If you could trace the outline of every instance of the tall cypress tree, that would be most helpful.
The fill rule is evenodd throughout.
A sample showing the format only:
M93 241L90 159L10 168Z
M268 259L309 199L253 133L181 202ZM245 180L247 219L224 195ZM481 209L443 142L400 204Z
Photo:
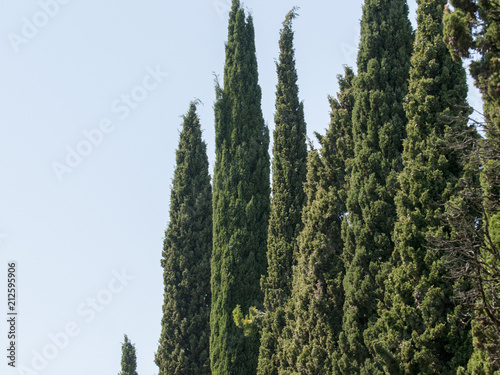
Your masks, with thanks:
M473 374L487 374L500 372L500 307L500 286L498 282L500 275L500 98L500 77L499 73L500 45L499 31L500 19L500 4L496 1L478 0L451 0L452 10L446 8L445 23L445 36L455 57L469 58L472 51L474 58L470 65L470 72L482 94L484 104L485 128L487 136L479 145L479 154L481 165L481 177L483 184L482 196L472 201L464 194L462 199L469 203L461 213L467 213L473 205L479 208L479 218L483 225L482 229L475 225L474 230L466 236L467 240L480 238L481 245L474 248L461 247L460 252L469 254L468 264L471 268L462 273L474 279L474 292L476 296L472 307L475 311L474 334L475 351L468 370Z
M215 105L216 149L216 159L214 175L213 221L212 294L210 354L212 374L256 374L259 346L259 336L245 337L232 320L232 311L238 304L246 312L250 306L262 306L263 296L260 287L260 278L266 271L267 234L270 205L268 131L263 119L261 107L261 90L259 85L255 49L253 21L251 15L247 18L238 0L233 0L229 21L223 88L217 87L217 99Z
M170 203L170 221L165 235L163 255L161 264L164 269L164 299L161 335L155 361L159 368L159 375L210 374L209 349L209 319L211 298L210 283L210 263L212 247L212 196L209 172L209 164L198 117L196 113L196 103L191 103L188 113L183 118L183 126L176 155L176 165Z
M122 354L121 367L121 371L118 375L137 375L136 366L137 368L137 361L136 354L135 345L131 343L126 334L124 337L124 342L122 345Z
M330 98L332 109L330 126L325 137L317 134L321 147L320 151L312 150L308 159L307 181L305 188L307 195L307 203L303 211L304 228L298 237L299 249L297 264L293 271L293 291L287 307L288 322L281 344L282 365L279 374L302 374L315 375L332 373L332 367L336 367L338 349L337 345L338 335L342 326L342 315L344 296L342 283L344 272L344 267L341 257L343 246L341 235L341 224L346 211L345 203L346 161L350 156L351 120L354 99L352 93L352 83L354 75L350 68L345 68L345 77L339 77L340 91L337 99Z
M297 237L302 227L301 212L305 202L304 183L306 179L306 160L307 156L306 133L303 106L298 97L297 75L294 55L292 21L296 16L296 7L286 15L279 43L280 49L280 58L277 64L278 82L276 89L276 104L273 155L273 189L269 227L267 256L268 264L267 274L261 282L264 293L264 309L266 313L263 323L258 368L258 375L278 375L279 364L278 353L278 341L285 324L285 305L291 293L292 267L297 250Z
M406 123L402 102L406 94L412 48L412 31L408 16L408 7L405 0L365 0L361 25L361 41L357 60L358 75L355 81L356 97L353 113L353 131L354 155L350 168L349 189L347 203L348 214L344 232L345 245L344 258L347 268L344 280L345 298L343 324L343 331L340 338L342 357L339 363L344 374L375 374L381 370L370 356L364 334L369 325L377 319L377 304L383 299L385 278L387 274L386 263L389 259L394 247L391 237L396 214L394 199L397 185L397 175L402 169L401 153Z
M466 99L467 95L466 75L461 63L453 60L443 39L443 13L446 0L419 0L417 15L418 26L410 74L409 91L405 104L408 123L403 155L404 168L399 177L400 189L396 197L397 217L394 234L395 248L393 256L393 270L386 282L386 305L382 311L382 316L371 334L376 344L371 348L375 355L380 354L391 374L456 374L459 366L466 366L471 352L470 327L465 325L461 319L464 315L455 299L454 282L447 267L443 252L432 250L428 238L433 237L448 238L453 229L443 225L442 220L445 204L452 196L458 193L458 181L463 175L459 154L450 149L451 138L456 134L465 133L470 112ZM383 331L377 339L376 330Z

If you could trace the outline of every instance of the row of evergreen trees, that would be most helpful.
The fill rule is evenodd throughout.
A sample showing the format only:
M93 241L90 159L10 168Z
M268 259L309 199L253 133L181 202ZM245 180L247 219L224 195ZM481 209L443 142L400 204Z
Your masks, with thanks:
M498 282L485 292L479 293L469 264L483 255L484 226L489 230L493 250L485 256L490 270L500 272L498 194L499 154L475 151L493 149L498 129L498 79L486 82L485 71L498 77L498 62L488 51L498 44L498 19L487 18L482 2L456 0L456 9L446 14L446 36L444 26L446 0L418 0L417 31L413 33L405 0L365 0L356 73L346 66L337 98L331 98L331 123L325 135L316 134L321 148L307 150L303 103L299 101L292 31L295 8L287 15L281 31L272 165L272 195L270 184L269 134L262 115L252 17L246 15L238 0L233 0L230 12L223 85L217 84L215 105L216 159L212 186L210 180L208 160L194 101L183 118L170 203L170 220L165 237L162 262L165 287L161 336L155 360L160 375L175 374L265 375L304 374L492 374L500 368L498 361ZM475 71L487 104L486 122L496 124L488 130L488 149L469 122L466 76L457 52L466 58L469 48L476 48L485 59ZM461 243L462 230L452 218L458 203L466 214L465 227L470 229L475 253L443 251ZM483 216L466 205L471 186L486 210ZM476 295L462 304L457 297ZM494 41L482 46L487 35Z

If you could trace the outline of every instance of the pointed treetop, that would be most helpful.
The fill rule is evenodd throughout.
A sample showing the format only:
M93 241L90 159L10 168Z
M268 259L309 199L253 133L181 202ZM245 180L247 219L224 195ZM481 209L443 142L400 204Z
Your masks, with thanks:
M212 248L212 199L208 158L206 152L206 144L203 140L200 121L196 113L196 105L201 101L193 100L187 113L182 116L183 122L176 151L176 163L170 196L169 221L164 240L161 263L163 270L164 295L161 324L161 331L158 350L154 358L159 370L158 375L206 375L210 373L208 353L209 347L209 308L211 300L210 285L210 260Z
M180 116L183 120L183 124L182 125L183 129L197 127L199 128L199 120L196 113L197 105L202 102L198 99L196 99L192 101L191 100L189 109L187 113Z
M287 14L284 21L283 22L283 26L288 27L286 26L291 27L292 21L299 15L297 12L300 8L301 7L294 6Z
M124 342L122 346L122 355L121 366L122 370L119 375L137 375L136 369L137 365L137 362L135 345L130 342L127 335L124 335Z
M234 21L239 10L241 9L240 2L239 0L233 0L231 10L229 14L229 25L231 25Z

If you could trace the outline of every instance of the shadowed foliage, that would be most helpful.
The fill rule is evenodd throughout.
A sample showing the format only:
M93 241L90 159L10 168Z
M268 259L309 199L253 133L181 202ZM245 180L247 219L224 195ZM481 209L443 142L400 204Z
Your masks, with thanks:
M358 72L355 82L355 103L353 113L353 132L354 155L349 165L349 190L347 196L347 215L343 233L345 248L343 257L346 269L344 280L345 297L342 333L340 339L341 357L339 363L342 374L382 374L381 364L369 353L370 341L364 335L365 331L378 317L378 304L384 297L384 282L388 273L387 263L394 249L392 238L396 213L394 198L397 190L397 177L402 168L402 141L405 136L406 118L403 107L403 100L406 95L413 41L411 24L408 18L408 6L405 0L365 0L361 25L361 39L357 61Z

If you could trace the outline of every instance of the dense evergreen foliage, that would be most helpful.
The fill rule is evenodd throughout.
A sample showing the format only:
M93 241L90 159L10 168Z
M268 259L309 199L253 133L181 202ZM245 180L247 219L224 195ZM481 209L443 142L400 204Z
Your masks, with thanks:
M232 311L238 305L246 312L250 306L262 307L263 294L260 288L260 279L266 272L267 265L266 258L268 223L270 206L269 156L268 152L269 136L261 110L261 90L258 84L257 62L255 52L253 21L251 16L247 17L238 0L234 0L230 11L224 75L224 88L217 87L217 99L215 105L216 153L213 193L213 216L212 301L210 324L211 331L210 346L211 369L213 374L226 374L243 375L256 373L259 348L259 335L247 336L233 322Z
M207 155L194 102L184 117L171 196L170 221L165 236L163 260L165 291L160 345L155 358L161 374L263 375L390 375L438 374L449 375L498 375L500 371L500 162L500 3L484 0L451 0L452 7L446 8L446 0L417 0L417 30L414 41L406 0L364 0L356 75L348 66L340 77L338 98L330 98L331 120L325 135L316 134L320 148L307 151L303 102L299 102L292 21L296 16L296 7L286 15L280 35L273 152L272 201L270 187L269 133L263 120L252 17L246 15L238 0L233 0L229 18L223 86L216 82L215 123L215 161L212 196ZM466 78L461 58L474 56L470 71L483 95L485 106L485 138L470 125ZM125 335L121 375L136 375L135 349Z
M118 375L138 375L136 370L137 366L137 361L136 354L135 345L131 343L126 334L124 337L124 341L122 345L122 354L121 367L121 371Z
M301 212L305 202L304 183L306 179L306 160L307 156L306 133L303 106L298 97L297 75L294 55L292 21L296 15L296 9L288 13L284 22L279 43L280 55L277 65L278 81L276 89L276 105L272 171L272 199L269 225L267 259L268 263L267 274L261 282L264 293L264 306L265 316L262 323L262 333L258 369L258 375L276 375L280 366L278 352L278 342L285 324L285 305L291 293L292 267L297 250L297 237L302 227Z
M381 317L375 328L369 334L373 336L374 347L370 348L373 355L379 354L382 358L386 369L392 374L456 374L459 367L466 367L471 351L470 327L461 320L465 315L457 303L453 280L447 267L445 253L433 249L427 238L449 238L453 228L441 225L445 204L450 198L459 193L457 184L463 173L459 154L449 147L455 134L466 132L470 111L466 101L467 93L466 75L461 63L454 62L443 39L443 12L446 0L419 0L417 15L418 26L410 74L409 93L405 101L405 107L408 123L403 155L404 168L399 177L400 188L396 196L397 216L393 238L395 243L392 265L393 269L386 282L385 306L381 310Z
M344 281L345 297L343 323L343 331L340 337L341 352L340 367L343 374L381 374L381 365L369 354L370 338L365 336L365 331L377 318L378 303L384 299L384 283L389 269L386 264L392 253L394 246L392 236L396 214L394 199L397 187L397 177L402 168L401 151L407 122L402 103L406 94L413 40L411 25L408 19L408 6L404 0L365 0L361 23L361 39L357 61L358 73L355 83L355 103L353 113L353 131L354 155L350 165L349 190L347 199L348 223L344 227L346 274Z
M450 0L454 10L452 13L447 7L446 22L446 38L453 52L462 57L479 57L472 60L470 67L470 71L483 95L485 115L488 123L500 131L500 91L499 87L500 79L498 72L500 68L498 60L500 56L500 2L488 0Z
M475 226L472 231L462 231L463 246L454 248L460 255L466 255L468 268L461 273L473 279L473 298L468 299L467 304L475 310L474 335L475 352L469 366L470 374L489 374L500 370L500 301L497 297L500 293L500 229L500 92L500 64L500 5L497 1L477 0L452 0L453 10L447 9L445 17L446 30L445 37L456 57L475 57L470 65L470 71L483 96L486 138L479 143L477 153L483 186L482 197L476 194L477 199L470 199L471 194L462 196L463 207L459 211L464 220L460 225L462 229L471 216L466 214L470 210L470 206L475 204L479 213L475 219L484 224L480 227ZM471 248L465 244L479 241L479 245Z
M170 201L170 220L165 235L163 255L161 263L164 270L164 300L161 335L155 361L159 368L159 375L210 374L209 349L209 327L211 294L210 289L210 263L212 248L212 196L206 145L202 139L202 134L195 103L191 103L188 113L183 118L183 126L176 155L176 165Z
M331 374L332 366L336 366L338 335L342 326L342 313L344 298L342 283L344 272L344 266L341 259L343 247L341 235L341 223L346 211L345 204L345 161L350 152L351 120L353 103L352 86L354 75L351 69L346 68L345 77L339 77L340 91L337 99L330 98L332 109L330 126L325 136L318 136L321 147L320 151L312 150L308 159L307 181L305 188L307 195L307 203L303 212L304 227L299 237L299 250L297 264L293 272L293 292L287 308L288 322L282 342L282 367L279 374Z

